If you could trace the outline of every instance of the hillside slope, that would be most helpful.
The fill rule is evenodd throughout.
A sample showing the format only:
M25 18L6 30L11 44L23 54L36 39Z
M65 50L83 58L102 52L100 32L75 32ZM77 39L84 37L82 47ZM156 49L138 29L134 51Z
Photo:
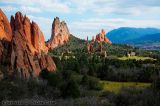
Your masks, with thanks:
M152 34L146 35L136 39L127 41L129 44L137 46L137 47L149 50L160 50L160 33L155 33L157 34Z
M85 52L86 50L86 44L85 40L80 39L72 35L71 34L70 39L67 43L52 50L50 50L50 53L59 54L60 54L66 51L72 51L74 53L78 53ZM106 51L108 55L114 55L119 56L119 55L123 56L124 55L129 51L133 51L136 49L133 47L128 45L122 44L112 44L112 45L105 43L103 43L103 50L105 50ZM97 43L94 44L94 49L97 49L99 46L99 44Z
M160 42L160 33L155 33L157 34L153 34L145 35L139 38L132 40L127 41L127 42L132 43L142 43L145 42L143 43L147 42L149 43L150 41L150 43L155 42Z
M57 51L55 52L60 53L66 51L74 51L81 50L85 48L85 40L80 39L72 35L70 35L69 41L63 45L61 46L59 46L50 51Z

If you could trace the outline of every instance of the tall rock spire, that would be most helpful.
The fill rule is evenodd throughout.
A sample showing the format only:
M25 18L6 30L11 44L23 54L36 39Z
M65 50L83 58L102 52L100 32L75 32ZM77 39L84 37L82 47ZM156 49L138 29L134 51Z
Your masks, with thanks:
M60 45L62 45L67 42L69 41L69 37L70 35L67 25L64 21L60 22L59 18L57 17L55 18L54 19L52 26L52 30L51 37L47 44L48 48L51 48L52 49Z

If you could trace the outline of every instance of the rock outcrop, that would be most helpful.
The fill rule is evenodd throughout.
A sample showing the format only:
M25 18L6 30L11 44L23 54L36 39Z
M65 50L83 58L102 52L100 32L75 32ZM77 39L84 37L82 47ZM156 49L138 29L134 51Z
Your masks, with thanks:
M90 40L90 42L88 41L88 37L87 35L86 46L86 52L90 54L94 52L98 52L103 53L103 42L110 44L112 44L112 43L106 36L106 34L104 30L102 29L100 33L96 35L96 36L95 40L93 35L91 42ZM99 44L99 47L98 48L94 48L94 44L97 43ZM104 51L105 56L104 54L105 57L106 55L106 51Z
M104 30L102 29L100 33L96 35L96 41L100 43L101 42L105 42L109 44L113 44L112 43L106 36L106 34Z
M47 53L48 51L48 49L46 45L45 44L44 38L43 34L38 25L34 22L32 22L32 24L27 16L23 16L22 13L18 12L17 12L15 16L15 19L12 15L11 18L11 24L12 30L13 32L18 30L19 31L22 33L23 33L24 37L23 38L28 41L28 46L30 50L33 54L42 52Z
M37 24L34 22L32 22L32 28L31 26L32 30L32 43L34 47L37 51L38 52L42 52L47 53L48 51L48 49L46 45L45 46L45 42L44 37L42 32L39 28Z
M53 22L52 27L52 32L51 37L47 44L48 48L51 48L52 49L60 45L62 45L67 42L69 41L70 34L66 23L63 21L61 23L58 17L56 17Z
M17 77L24 79L28 79L32 77L36 77L40 74L41 70L46 69L49 71L55 71L56 67L55 63L49 55L47 55L48 49L45 44L44 37L42 32L36 23L34 22L31 23L28 17L27 16L23 16L22 13L18 12L16 13L15 17L11 15L11 19L10 24L4 13L0 9L0 61L1 65L5 66L5 72L4 76L8 76L9 75Z

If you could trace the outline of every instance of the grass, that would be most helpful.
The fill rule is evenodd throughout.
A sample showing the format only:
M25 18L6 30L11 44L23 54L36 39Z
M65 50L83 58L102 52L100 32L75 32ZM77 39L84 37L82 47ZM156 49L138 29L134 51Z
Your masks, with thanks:
M103 81L99 82L103 84L103 89L106 91L115 92L116 93L120 91L122 87L127 87L138 88L142 88L142 89L150 86L152 84L150 83L146 83L132 82L119 82L105 81Z
M154 59L150 57L146 57L134 56L128 57L124 56L124 57L117 58L120 60L127 60L131 59L132 61L132 59L139 60L148 60L146 59L154 60Z

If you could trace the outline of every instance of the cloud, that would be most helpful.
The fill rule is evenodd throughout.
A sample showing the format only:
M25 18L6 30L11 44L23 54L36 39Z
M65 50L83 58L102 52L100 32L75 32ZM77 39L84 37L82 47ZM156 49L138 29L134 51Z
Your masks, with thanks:
M86 36L89 36L90 39L98 33L99 33L99 32L102 28L106 30L107 31L109 31L116 28L123 27L135 27L139 28L139 27L143 28L148 27L155 27L160 28L160 20L136 20L117 18L106 19L98 18L94 18L96 19L91 19L78 21L72 22L73 23L69 24L69 27L75 36L85 39L83 38L86 38Z
M19 8L23 11L21 12L30 13L39 13L43 11L39 8L27 6L22 6Z
M138 0L140 1L136 0L138 1L132 0L122 0L121 4L126 3L124 6L129 6L127 7L135 6L133 7L137 6L135 7L139 6L143 6L152 7L157 7L158 6L159 8L160 4L159 0L151 0L153 1L149 0Z
M39 12L37 13L42 12L46 12L44 11L49 12L56 12L65 13L69 13L70 11L68 6L67 5L67 4L59 2L58 0L34 0L30 1L26 0L1 0L1 3L8 4L15 6L21 7L19 9L23 10L22 11L24 10L26 12L35 12L35 13Z
M1 2L0 6L5 12L9 12L8 17L12 13L16 11L21 11L26 14L33 20L37 22L44 33L46 41L49 37L50 39L51 32L51 28L53 19L49 19L51 18L55 18L52 16L57 15L64 19L67 18L70 22L66 24L69 26L70 32L77 36L81 38L86 38L87 34L91 39L91 36L95 35L97 33L103 28L104 28L109 31L115 28L122 27L156 27L160 28L160 19L159 15L160 11L160 4L159 0L30 0L32 1L24 0L0 0Z
M155 7L159 7L160 7L160 3L159 0L151 0L153 1L147 0L115 0L68 0L70 8L73 4L74 6L72 10L73 11L77 11L74 13L79 13L81 14L87 12L93 12L94 14L101 15L107 14L120 15L118 16L122 15L139 16L147 13L143 10L148 11L150 12L147 14L153 13L155 12ZM159 8L157 8L156 12L159 9L159 13L160 11L160 9Z
M1 9L5 12L13 12L14 10L14 12L18 10L19 9L10 5L6 5L8 6L0 6Z
M29 0L1 0L1 4L2 3L8 4L13 6L14 5L21 7L20 9L26 12L36 13L43 12L52 12L65 13L82 14L88 12L93 12L94 14L101 15L107 14L120 15L118 16L123 15L139 16L141 15L146 14L148 13L144 12L144 10L149 12L148 14L151 14L157 11L160 12L160 4L159 0L151 0L153 1L147 0L137 0L139 1L131 0L66 0L68 1L62 0L33 0L29 2L27 1ZM156 7L156 10L155 9Z
M139 1L131 0L66 0L68 1L62 0L33 0L29 2L27 1L29 0L1 0L2 3L19 6L21 7L20 9L30 12L51 12L70 13L75 13L82 14L86 12L92 12L98 15L107 14L107 13L111 14L124 15L138 15L145 14L144 10L149 10L150 14L151 13L155 11L155 7L159 7L156 11L160 8L160 4L159 0L151 0L153 1L147 0L137 0ZM159 11L160 13L160 10Z

